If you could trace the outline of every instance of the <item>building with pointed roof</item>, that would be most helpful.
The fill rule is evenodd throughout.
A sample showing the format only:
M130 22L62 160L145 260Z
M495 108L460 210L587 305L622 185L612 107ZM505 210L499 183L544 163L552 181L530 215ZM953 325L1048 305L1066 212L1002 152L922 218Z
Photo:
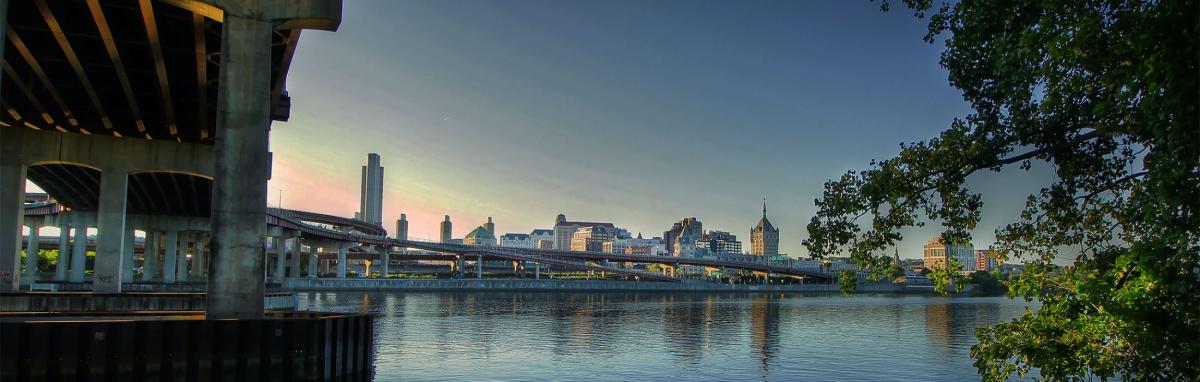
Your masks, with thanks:
M762 217L756 226L752 228L751 235L751 254L771 257L779 255L778 243L779 237L779 230L773 226L767 218L766 202L764 198Z
M484 226L479 226L466 235L463 239L463 244L472 245L496 245L496 239L493 233Z

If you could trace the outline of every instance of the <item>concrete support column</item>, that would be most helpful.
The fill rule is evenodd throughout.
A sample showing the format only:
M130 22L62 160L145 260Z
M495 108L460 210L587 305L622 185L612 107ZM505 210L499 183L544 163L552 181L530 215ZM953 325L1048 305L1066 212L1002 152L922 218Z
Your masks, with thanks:
M29 219L28 222L31 230L29 240L25 250L26 256L25 274L19 280L19 285L25 287L36 281L39 258L38 254L40 247L40 231L42 224L42 219Z
M343 243L339 243L338 245L337 262L338 260L337 268L337 272L336 277L339 279L344 279L346 276L346 257L348 248L347 244Z
M120 293L122 277L125 237L127 228L126 223L126 208L128 175L126 171L119 169L107 169L101 172L100 191L97 220L96 253L93 278L93 293Z
M534 264L535 278L540 280L540 264L539 262L535 262Z
M16 292L19 288L20 253L21 249L24 212L25 186L27 168L15 154L21 147L19 140L13 140L5 139L0 145L0 292ZM5 17L7 16L7 3L5 0L0 6Z
M124 283L130 283L133 281L134 265L135 239L136 241L134 230L126 226L125 234L123 238L121 282Z
M164 237L164 249L162 265L162 282L166 284L172 284L176 283L176 264L178 257L178 231L172 230L166 230Z
M59 224L60 236L59 234L58 252L56 262L56 269L54 281L66 281L71 260L70 237L70 226L66 224Z
M382 261L381 268L381 278L386 278L390 272L389 266L390 260L390 256L388 248L385 247L382 251L380 255L380 260Z
M274 244L276 251L276 258L274 279L281 283L286 276L286 271L285 267L286 263L286 257L287 253L285 249L285 241L279 238L274 238Z
M318 277L318 272L319 260L317 248L311 248L312 252L308 258L309 259L308 270L307 278L314 278L314 279Z
M193 233L181 233L179 237L178 251L175 264L176 266L174 271L176 282L183 282L188 281L189 272L188 271L189 261L188 256L191 245L193 241Z
M269 172L268 131L270 123L271 56L272 23L265 21L255 20L226 11L223 24L220 81L217 110L216 169L213 184L212 217L212 261L207 298L207 319L257 319L263 316L264 281L258 277L263 271L265 219Z
M73 247L71 254L69 281L73 283L80 283L84 282L84 278L86 265L86 255L88 238L87 233L87 228L86 224L80 224L75 230Z
M208 263L207 244L209 243L209 239L205 233L197 233L194 244L192 266L192 275L197 277L206 276L207 274Z
M477 279L482 279L483 269L483 259L482 255L478 255L476 261L476 273Z
M285 243L285 247L289 250L287 252L290 257L290 277L301 277L301 263L300 238L298 237L298 233L295 233L288 242L291 244Z
M160 273L159 250L160 232L147 230L144 243L143 258L143 268L142 281L156 281Z

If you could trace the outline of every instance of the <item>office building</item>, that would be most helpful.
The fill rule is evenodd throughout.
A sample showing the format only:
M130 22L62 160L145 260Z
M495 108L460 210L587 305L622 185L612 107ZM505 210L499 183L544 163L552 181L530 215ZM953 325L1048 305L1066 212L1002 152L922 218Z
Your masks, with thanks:
M524 248L531 249L535 248L535 244L532 240L531 235L518 233L508 233L501 236L499 240L499 245L503 247L520 248Z
M445 243L450 243L452 239L452 225L449 215L445 215L445 219L440 225L440 242Z
M723 253L738 254L742 253L742 246L741 242L737 240L736 235L729 232L712 230L705 233L701 240L696 243L698 248L706 249L711 253Z
M976 258L976 271L985 271L989 272L1000 268L996 258L990 249L981 249L979 250L975 250Z
M361 176L360 197L360 207L355 216L360 220L370 223L382 225L382 205L384 168L380 166L380 156L376 153L368 153L367 165L362 166Z
M559 214L556 218L555 224L553 229L555 245L555 249L564 250L570 250L574 234L582 228L588 228L596 226L602 226L610 229L615 227L612 223L580 222L567 221L564 214Z
M762 217L756 226L752 228L751 235L752 248L750 254L769 257L779 256L779 250L778 244L779 236L779 231L770 222L767 217L766 201L764 200Z
M923 264L926 269L942 269L946 267L947 263L947 258L955 258L960 264L963 272L974 272L977 268L977 256L971 243L962 243L947 245L940 236L932 239L924 245L924 260Z
M400 217L396 222L395 238L399 240L408 240L408 222L406 218L406 214L402 213Z
M663 242L666 248L666 252L674 256L680 256L681 254L689 256L694 252L696 241L700 240L703 236L703 230L702 223L695 217L683 218L678 222L674 223L671 229L663 233Z
M614 234L614 228L610 225L592 225L577 229L573 234L569 249L573 251L579 251L602 252L604 243L612 239Z

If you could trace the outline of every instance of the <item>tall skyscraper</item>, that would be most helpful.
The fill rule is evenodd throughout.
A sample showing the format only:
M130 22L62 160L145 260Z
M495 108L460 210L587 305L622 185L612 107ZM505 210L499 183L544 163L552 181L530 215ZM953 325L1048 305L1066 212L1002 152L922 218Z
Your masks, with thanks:
M395 238L401 240L408 240L408 222L406 219L406 214L402 213L399 220L396 221L396 225Z
M779 256L778 246L779 232L768 220L766 214L766 202L764 198L762 217L756 226L752 228L751 235L751 239L752 245L751 254L756 255L769 256Z
M380 156L376 153L368 153L367 164L362 169L360 193L360 208L356 216L359 220L376 224L382 224L382 205L384 168L380 166Z
M445 221L441 222L440 229L440 241L443 243L447 243L451 242L452 236L452 225L449 215L445 215Z

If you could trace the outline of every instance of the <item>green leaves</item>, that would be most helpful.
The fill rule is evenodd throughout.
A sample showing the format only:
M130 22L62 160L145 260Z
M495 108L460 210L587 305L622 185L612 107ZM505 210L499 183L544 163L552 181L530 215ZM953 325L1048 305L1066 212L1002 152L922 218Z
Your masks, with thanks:
M1037 369L1043 378L1060 379L1119 376L1124 379L1200 380L1200 207L1200 4L1195 0L1153 1L968 1L947 3L929 16L929 43L945 38L941 63L974 112L952 122L944 132L928 141L902 144L896 157L871 162L869 167L826 182L804 244L814 258L847 254L873 278L890 277L884 252L901 240L900 229L939 221L948 242L966 241L982 217L982 198L963 184L976 171L1027 170L1034 160L1052 166L1055 178L1027 200L1020 219L997 229L994 250L1026 265L1023 274L1008 279L1009 295L1042 304L1015 321L981 329L971 354L984 380L1002 380ZM962 287L964 282L954 263L930 273L939 294ZM921 19L934 7L930 1L903 1ZM848 292L856 288L857 278L841 277L838 286Z

